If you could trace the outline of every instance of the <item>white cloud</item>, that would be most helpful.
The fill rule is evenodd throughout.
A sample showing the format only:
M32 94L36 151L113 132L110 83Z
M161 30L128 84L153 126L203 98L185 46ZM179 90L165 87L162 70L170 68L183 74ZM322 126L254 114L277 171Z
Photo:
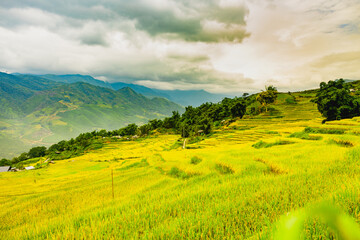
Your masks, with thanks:
M265 84L274 83L282 90L311 88L318 86L319 82L341 77L348 78L360 78L358 55L360 51L360 4L359 0L329 1L318 0L308 1L292 0L288 1L232 0L190 1L161 0L109 1L103 4L91 1L67 5L63 2L36 1L33 5L28 2L4 0L0 5L0 65L2 69L14 72L47 73L77 73L94 75L110 81L131 81L154 87L172 89L204 89L214 92L229 92L258 90L263 88Z

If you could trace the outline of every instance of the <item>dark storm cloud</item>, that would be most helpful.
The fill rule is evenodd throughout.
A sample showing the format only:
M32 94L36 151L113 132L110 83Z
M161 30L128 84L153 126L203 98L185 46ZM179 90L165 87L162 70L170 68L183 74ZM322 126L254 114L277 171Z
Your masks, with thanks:
M235 5L224 4L222 0L200 0L196 1L180 0L135 0L131 1L119 0L30 0L0 0L0 32L4 38L0 39L0 49L0 65L10 71L36 73L77 73L98 76L110 81L140 82L145 81L159 87L176 88L215 89L219 83L230 88L239 88L238 83L244 83L245 78L241 75L221 73L214 69L212 61L219 52L216 47L223 45L217 43L239 43L249 35L246 31L246 20L248 9L236 1Z
M165 7L161 7L161 1L157 6L148 1L135 0L131 1L117 1L113 0L103 1L85 0L71 1L25 0L21 1L3 0L0 4L2 8L36 8L68 18L67 21L78 20L85 22L89 20L96 21L102 21L112 26L117 22L127 20L135 21L137 30L146 31L151 37L159 36L170 39L181 39L187 41L214 42L240 42L249 35L245 29L246 24L245 18L249 10L244 6L220 6L220 2L215 0L205 1L163 1ZM102 44L104 41L82 41L86 42ZM5 21L0 21L0 24L5 24ZM18 21L10 21L15 24Z

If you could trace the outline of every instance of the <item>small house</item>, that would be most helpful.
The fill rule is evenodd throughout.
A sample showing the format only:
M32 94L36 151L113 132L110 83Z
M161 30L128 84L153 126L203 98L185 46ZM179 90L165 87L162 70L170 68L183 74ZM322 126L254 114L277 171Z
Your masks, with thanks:
M11 170L11 166L0 166L0 172L7 172Z
M111 137L114 138L121 139L123 137L118 135L116 136Z
M36 168L32 166L27 166L29 167L25 167L25 170L34 170Z

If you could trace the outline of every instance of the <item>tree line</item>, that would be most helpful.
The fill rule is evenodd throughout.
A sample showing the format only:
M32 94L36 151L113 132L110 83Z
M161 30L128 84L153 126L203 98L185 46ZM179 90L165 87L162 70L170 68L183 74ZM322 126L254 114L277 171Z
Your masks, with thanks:
M16 157L11 160L5 159L0 160L0 165L15 165L29 159L47 156L52 160L65 159L81 155L88 150L102 148L105 139L119 139L128 140L147 136L156 130L160 132L170 132L181 135L182 139L202 135L207 135L211 133L214 127L220 125L223 120L229 119L242 118L245 114L248 106L257 100L262 107L266 107L267 112L267 105L275 101L277 92L275 87L271 86L264 91L256 96L245 93L243 97L225 98L220 103L205 103L197 107L189 106L185 108L185 112L180 115L178 111L173 111L172 116L162 119L154 119L145 124L138 126L133 123L117 130L108 131L104 130L83 133L76 137L69 140L63 140L47 148L43 146L31 148L29 152L25 152Z
M349 84L346 84L343 79L332 81L327 82L329 83L321 82L320 84L320 88L312 102L316 103L319 111L325 119L323 121L324 124L326 121L337 120L354 117L360 115L360 101L358 97L351 93Z

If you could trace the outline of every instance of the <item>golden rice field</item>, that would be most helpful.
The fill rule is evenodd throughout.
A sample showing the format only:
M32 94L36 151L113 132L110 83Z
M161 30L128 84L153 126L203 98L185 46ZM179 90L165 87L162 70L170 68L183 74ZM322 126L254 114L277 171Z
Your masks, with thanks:
M154 135L142 140L110 143L105 147L76 158L58 161L46 168L30 171L0 173L0 239L273 239L274 228L281 217L325 202L339 208L360 223L360 118L322 123L319 113L307 97L297 94L297 104L284 104L287 95L283 94L278 99L275 110L265 115L242 119L215 131L213 135L202 141L188 145L188 149L182 149L178 135ZM336 239L335 233L316 218L307 220L302 236L308 239ZM112 171L114 183L114 199L112 193Z

